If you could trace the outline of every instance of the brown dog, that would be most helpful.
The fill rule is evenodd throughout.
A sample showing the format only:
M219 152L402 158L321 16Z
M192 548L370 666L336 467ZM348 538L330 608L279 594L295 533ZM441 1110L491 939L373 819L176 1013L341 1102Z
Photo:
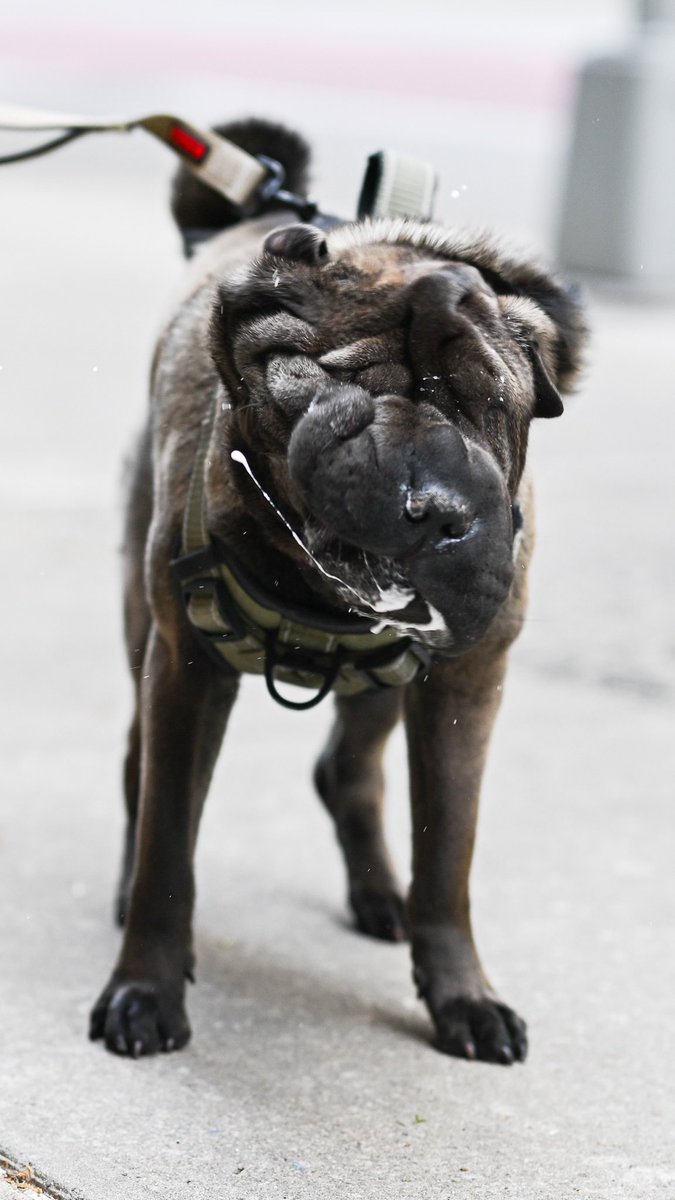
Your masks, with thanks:
M525 1023L494 994L479 961L471 932L468 884L481 778L509 648L523 621L532 530L531 502L523 472L531 417L556 415L578 368L584 329L577 303L557 282L529 262L506 257L489 240L467 241L438 226L397 221L361 222L324 231L276 211L236 224L227 203L181 174L174 193L174 211L189 241L189 226L215 234L195 259L185 299L161 337L154 364L150 421L138 452L130 498L126 545L126 623L128 654L139 693L124 777L129 823L118 914L126 929L119 961L92 1015L91 1032L115 1052L134 1056L184 1046L190 1034L184 1006L185 979L191 977L192 858L202 806L242 669L264 673L273 696L283 680L337 692L337 718L316 772L316 786L334 821L346 862L350 900L359 930L382 939L411 938L415 980L435 1022L438 1047L448 1053L506 1063L526 1057ZM402 901L383 838L381 758L385 739L403 712L408 736L413 820L413 880L407 906ZM303 190L306 151L299 139L275 127L254 122L223 131L252 152L263 150L283 161L291 189Z

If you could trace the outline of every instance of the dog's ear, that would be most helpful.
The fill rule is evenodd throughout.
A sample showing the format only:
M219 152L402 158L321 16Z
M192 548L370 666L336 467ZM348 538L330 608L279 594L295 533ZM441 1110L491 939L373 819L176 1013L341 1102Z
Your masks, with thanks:
M498 275L494 270L486 276L494 289L501 298L500 302L507 317L519 331L519 339L527 351L531 364L535 389L534 417L555 417L563 413L562 395L572 392L582 369L588 333L580 290L575 286L568 287L544 271L526 264L501 264Z
M241 399L243 394L245 399L245 384L235 366L232 352L235 326L234 318L237 307L238 293L236 286L224 284L218 288L216 299L212 309L208 335L210 352L215 365L233 400Z
M531 289L526 286L525 294L541 308L553 323L556 333L552 371L547 372L538 346L534 346L540 363L535 364L535 373L547 378L549 387L558 388L564 393L572 391L583 366L583 358L588 339L588 332L581 289L576 285L566 285L549 276L541 275L533 281ZM559 415L555 412L540 415Z
M327 261L328 255L327 243L323 234L318 228L302 223L296 223L275 229L265 238L264 250L273 256L310 265L320 265Z
M543 333L540 346L537 339L536 322L530 345L536 381L541 389L543 411L535 415L558 415L563 408L559 397L554 402L550 391L558 391L564 394L572 391L583 367L584 353L589 338L581 289L576 285L567 285L543 270L524 264L509 264L507 269L500 273L502 287L507 293L533 303L553 325L553 339ZM542 352L546 343L546 353Z
M535 337L530 344L528 349L533 372L535 391L535 406L533 412L533 417L550 418L562 415L564 408L561 396L551 377L544 363L539 343Z
M526 288L526 294L546 315L553 326L554 336L551 343L548 338L540 340L535 336L530 341L529 350L533 373L536 399L533 416L548 418L559 416L563 413L562 393L572 392L583 365L583 357L588 335L581 292L576 285L566 286L554 278L541 273L532 282L533 286ZM547 342L546 353L542 342Z

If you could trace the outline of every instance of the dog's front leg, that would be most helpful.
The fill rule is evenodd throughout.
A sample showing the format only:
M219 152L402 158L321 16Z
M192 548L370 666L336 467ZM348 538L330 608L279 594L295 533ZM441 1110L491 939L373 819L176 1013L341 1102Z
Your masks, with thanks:
M193 964L191 926L194 892L192 860L200 815L224 729L236 693L238 677L213 664L186 633L184 645L180 636L171 647L153 626L145 655L140 703L141 743L141 779L139 824L129 906L120 956L111 978L91 1014L90 1037L103 1037L109 1050L135 1056L179 1048L189 1040L190 1032L184 1006L185 977L191 977Z
M497 997L483 972L473 940L470 917L469 882L481 779L492 726L499 704L506 663L505 653L487 661L475 651L458 660L434 667L425 680L409 685L406 698L406 723L409 749L413 826L413 877L408 908L416 984L429 1009L436 1027L438 1047L446 1053L504 1063L525 1059L527 1045L524 1022Z

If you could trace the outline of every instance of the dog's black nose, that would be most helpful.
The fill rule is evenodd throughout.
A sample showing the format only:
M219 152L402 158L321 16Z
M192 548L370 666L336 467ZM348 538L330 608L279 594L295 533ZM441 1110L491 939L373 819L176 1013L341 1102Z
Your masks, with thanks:
M456 492L441 485L408 490L404 510L405 519L418 525L425 547L438 546L447 541L455 541L464 538L469 532L475 522L475 513L467 500Z

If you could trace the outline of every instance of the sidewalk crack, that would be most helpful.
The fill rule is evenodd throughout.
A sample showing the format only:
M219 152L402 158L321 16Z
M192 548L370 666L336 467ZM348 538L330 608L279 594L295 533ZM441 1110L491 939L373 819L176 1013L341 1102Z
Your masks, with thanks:
M85 1200L81 1193L65 1187L50 1179L31 1164L0 1147L0 1182L5 1181L15 1188L17 1192L17 1200L20 1194L26 1196L27 1200L32 1196L43 1196L53 1200Z

